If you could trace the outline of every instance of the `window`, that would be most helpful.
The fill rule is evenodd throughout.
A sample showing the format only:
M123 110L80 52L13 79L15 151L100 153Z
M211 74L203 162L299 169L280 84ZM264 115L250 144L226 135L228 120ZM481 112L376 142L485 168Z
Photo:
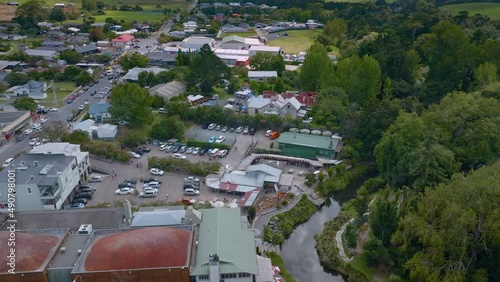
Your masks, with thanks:
M209 280L209 275L199 275L198 278L200 280Z
M32 194L32 189L28 187L27 189L27 193L30 194Z
M237 278L237 274L235 273L230 273L226 274L221 274L221 278L223 279L232 278Z
M248 273L239 273L238 276L239 278L246 277L250 277L250 274Z

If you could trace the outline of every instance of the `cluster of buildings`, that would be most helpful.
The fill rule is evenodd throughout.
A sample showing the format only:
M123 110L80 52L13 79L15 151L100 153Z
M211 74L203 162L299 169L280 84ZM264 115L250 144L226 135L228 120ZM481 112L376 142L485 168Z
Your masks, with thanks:
M238 208L219 208L196 210L191 207L186 209L173 207L142 208L132 214L130 202L126 201L124 207L119 209L88 209L61 211L21 212L15 215L18 222L16 233L16 259L15 274L9 273L9 245L0 244L0 280L5 282L24 281L68 282L75 281L121 281L140 282L144 281L199 282L231 281L238 282L270 282L283 281L270 259L257 254L255 234ZM6 225L0 233L0 241L7 242L10 234Z

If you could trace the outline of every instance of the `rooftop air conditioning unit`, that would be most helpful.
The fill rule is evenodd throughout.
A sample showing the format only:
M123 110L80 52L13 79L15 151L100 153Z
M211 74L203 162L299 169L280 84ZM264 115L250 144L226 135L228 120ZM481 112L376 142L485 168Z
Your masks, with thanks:
M61 247L60 251L61 253L65 253L66 249L66 247Z
M82 224L78 230L78 234L91 234L93 229L92 226L93 225L87 224L83 224L83 226Z

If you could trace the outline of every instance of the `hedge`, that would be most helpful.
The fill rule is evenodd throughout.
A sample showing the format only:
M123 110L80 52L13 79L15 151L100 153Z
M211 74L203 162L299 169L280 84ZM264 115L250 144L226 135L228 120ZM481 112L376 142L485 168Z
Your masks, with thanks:
M149 168L155 167L161 169L165 171L175 171L186 172L194 175L205 176L209 174L217 173L222 165L218 162L210 162L202 161L197 163L193 163L188 160L184 159L175 159L171 157L166 158L154 157L150 157L148 160L148 164Z
M230 148L231 147L225 144L215 143L210 143L201 141L193 140L189 140L185 143L190 147L197 147L206 148L210 147L211 148L216 148L224 150L229 150Z

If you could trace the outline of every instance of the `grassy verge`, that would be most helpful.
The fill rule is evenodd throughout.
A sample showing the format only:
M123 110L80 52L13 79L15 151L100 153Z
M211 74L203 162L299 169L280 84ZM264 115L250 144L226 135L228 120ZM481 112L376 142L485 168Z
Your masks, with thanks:
M459 11L468 11L469 15L474 15L478 13L481 14L486 15L492 18L496 19L500 19L500 3L462 3L464 4L459 4L447 5L439 7L439 9L448 11L454 16L458 15Z
M47 91L47 97L44 101L40 101L40 104L47 107L59 107L63 106L66 102L66 97L77 88L74 84L74 82L62 81L64 82L54 82L54 86L56 95L56 97L54 101L53 89L52 89L49 84L49 87Z
M286 268L284 265L283 260L276 252L267 252L266 254L269 259L270 257L273 266L278 266L280 269L280 274L284 279L287 282L294 282L296 281L292 275Z
M288 33L288 36L284 37L280 37L275 39L269 40L268 44L271 46L279 46L283 48L286 53L293 54L297 54L300 52L304 52L313 44L315 39L323 31L319 30L291 30L282 33Z
M366 277L373 277L373 276L375 273L374 269L365 264L364 254L359 254L361 255L356 255L355 257L350 263L354 269L355 269L365 274Z

